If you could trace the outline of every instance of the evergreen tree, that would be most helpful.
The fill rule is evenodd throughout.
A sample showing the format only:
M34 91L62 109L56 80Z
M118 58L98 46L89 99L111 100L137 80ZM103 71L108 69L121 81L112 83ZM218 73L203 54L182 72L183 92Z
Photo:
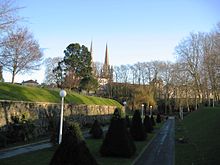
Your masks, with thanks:
M132 138L127 130L125 122L125 119L120 117L118 108L116 110L111 120L111 122L108 131L102 144L100 150L101 155L104 156L127 157L125 158L128 158L135 154L136 149L135 145L132 139Z
M97 121L99 120L95 120L90 131L90 135L91 134L93 138L97 139L102 138L103 134L103 131L99 122Z
M128 115L127 114L125 119L126 121L126 127L129 128L130 128L131 122Z
M156 121L157 123L161 123L161 117L159 113L157 115Z
M139 110L135 110L132 120L130 130L130 132L132 136L135 141L142 141L146 140L147 135L144 129L144 127L142 123L141 116Z
M153 130L153 128L151 120L149 116L147 115L145 115L144 122L144 126L145 130L147 133L151 133Z
M54 154L51 160L50 165L96 165L98 164L91 154L84 140L83 139L82 134L81 132L78 124L73 124L65 131L62 142Z
M82 89L87 91L92 90L96 90L98 86L98 82L97 81L93 76L92 71L91 58L91 54L88 50L88 48L83 45L81 46L77 43L72 44L68 45L68 46L64 52L65 55L63 60L62 61L58 63L58 65L54 70L54 74L56 75L57 81L61 87L72 88L77 88Z
M155 120L152 114L150 119L151 119L152 126L155 126L156 125Z

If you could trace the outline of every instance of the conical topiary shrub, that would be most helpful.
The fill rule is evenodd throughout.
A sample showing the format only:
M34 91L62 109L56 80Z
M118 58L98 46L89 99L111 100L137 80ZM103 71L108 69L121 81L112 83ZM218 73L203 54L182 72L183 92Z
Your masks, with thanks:
M89 133L92 135L92 138L98 139L102 138L103 134L103 131L99 122L97 121L99 120L95 120L92 126L92 128L91 128Z
M144 128L147 133L151 133L153 130L153 128L150 117L147 115L145 115L144 122Z
M146 140L147 134L144 129L144 127L142 123L141 116L139 110L135 110L132 120L130 130L131 135L135 141L142 141Z
M131 123L130 119L128 115L126 115L125 119L126 123L126 127L129 128L130 128Z
M159 113L157 115L156 121L157 123L161 123L161 117Z
M152 114L150 118L151 120L152 126L155 126L156 125L155 120Z
M98 164L91 154L89 150L86 145L85 141L84 141L78 124L74 123L66 130L63 136L62 142L54 154L51 160L50 165L96 165Z
M135 154L136 149L135 145L128 131L127 130L125 122L125 119L120 117L120 114L119 116L116 108L116 113L114 113L113 117L112 117L110 125L107 133L103 142L101 146L100 151L101 156L105 156L122 157L128 158Z

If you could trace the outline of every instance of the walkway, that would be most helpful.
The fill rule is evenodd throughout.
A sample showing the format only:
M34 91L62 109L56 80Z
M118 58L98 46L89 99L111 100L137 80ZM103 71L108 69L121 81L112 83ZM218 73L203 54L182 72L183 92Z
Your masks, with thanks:
M52 147L52 145L49 141L49 138L48 140L44 140L39 142L29 144L21 146L14 147L1 150L0 151L0 159L8 158L14 156L21 154L30 152L38 150ZM89 131L85 131L84 133L83 131L84 138L87 138L91 136L89 133ZM107 129L106 127L102 130L106 131Z
M174 165L175 163L175 142L174 137L175 129L174 131L175 123L175 118L173 117L169 117L169 118L156 136L146 148L140 156L134 161L133 165Z

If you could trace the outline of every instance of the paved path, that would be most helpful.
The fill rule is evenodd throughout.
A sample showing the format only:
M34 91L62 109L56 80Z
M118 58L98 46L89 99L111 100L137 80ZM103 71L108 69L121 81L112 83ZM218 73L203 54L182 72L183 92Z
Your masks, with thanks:
M21 154L30 152L38 150L52 147L52 145L49 141L49 139L45 140L35 143L25 145L21 146L14 147L1 150L0 151L0 159L8 158L14 156ZM84 138L88 138L92 135L89 134L89 131L87 131L83 132L83 134ZM104 127L103 130L104 132L107 131L107 127Z
M51 145L53 144L49 143L49 140L45 140L43 141L42 141L35 143L25 145L11 148L0 150L0 159L7 158L21 154L29 152L38 150L48 148L53 146Z
M169 118L156 136L146 148L142 154L134 161L133 165L174 165L175 163L175 143L174 136L175 118L173 117L169 117Z

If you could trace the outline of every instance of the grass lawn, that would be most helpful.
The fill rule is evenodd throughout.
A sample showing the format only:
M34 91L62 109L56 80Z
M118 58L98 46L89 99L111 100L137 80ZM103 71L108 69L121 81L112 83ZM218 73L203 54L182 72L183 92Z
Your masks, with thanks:
M87 145L99 164L102 165L127 165L132 164L133 160L137 157L144 147L145 147L155 134L156 133L151 133L153 134L148 134L148 137L146 141L142 142L135 142L137 148L137 152L136 153L133 157L129 159L121 158L105 157L101 157L99 153L99 149L102 143L102 140L88 139L86 141ZM53 154L56 148L54 146L53 148L45 149L28 153L27 154L23 154L9 158L3 159L0 160L0 164L3 165L48 165ZM157 132L162 125L163 124L157 124L156 128Z
M35 87L31 87L19 85L4 83L0 83L0 100L11 100L22 101L43 102L48 102L59 103L60 101L59 90L54 90L45 88ZM121 107L121 104L120 104L116 101L115 100L97 97L89 96L82 95L75 92L69 91L67 91L67 95L65 98L65 102L68 103L80 104L93 105L112 105L116 106Z
M175 157L176 159L175 164L180 165L215 165L220 164L220 107L214 108L203 108L200 110L193 112L185 117L183 121L176 121L176 139L183 137L187 140L185 143L176 142L175 150L176 154Z

